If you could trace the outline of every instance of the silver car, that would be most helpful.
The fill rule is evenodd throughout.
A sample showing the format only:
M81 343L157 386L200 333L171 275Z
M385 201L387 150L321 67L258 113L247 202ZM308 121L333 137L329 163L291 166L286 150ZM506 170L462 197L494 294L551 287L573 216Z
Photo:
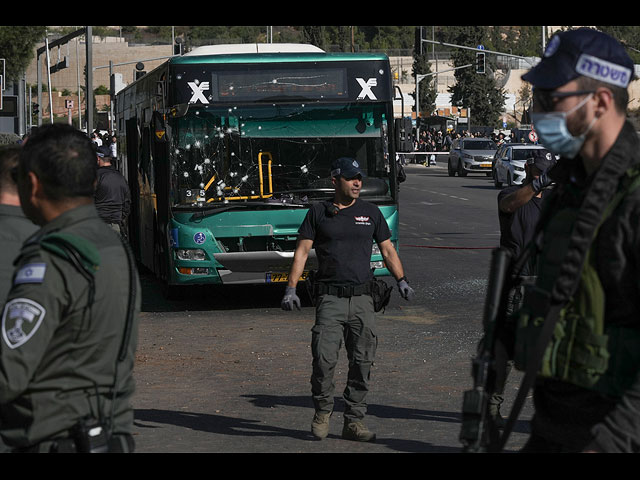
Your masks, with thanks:
M535 151L542 150L550 156L552 155L543 145L529 144L505 143L499 147L495 155L492 174L495 188L500 188L505 184L509 186L522 184L526 176L525 168L526 160L534 155Z
M465 176L469 173L483 173L490 177L492 173L492 161L497 150L497 146L495 142L488 138L463 137L455 139L449 152L448 165L448 172L449 176L454 176L457 172L459 176Z

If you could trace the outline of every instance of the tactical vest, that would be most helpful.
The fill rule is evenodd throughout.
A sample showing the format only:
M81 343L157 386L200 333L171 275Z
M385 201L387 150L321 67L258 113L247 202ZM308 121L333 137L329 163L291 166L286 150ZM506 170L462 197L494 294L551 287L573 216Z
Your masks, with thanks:
M635 379L637 370L640 366L640 329L628 328L605 324L605 294L594 263L594 241L602 224L631 190L640 186L640 172L634 171L628 172L616 194L607 206L592 238L591 245L585 257L576 291L560 311L551 339L545 350L538 373L540 377L557 379L619 398ZM523 306L515 315L517 328L514 355L515 367L520 370L525 370L545 320L554 283L560 272L563 261L569 252L570 238L580 210L576 207L562 207L547 222L539 255L537 283L526 290Z

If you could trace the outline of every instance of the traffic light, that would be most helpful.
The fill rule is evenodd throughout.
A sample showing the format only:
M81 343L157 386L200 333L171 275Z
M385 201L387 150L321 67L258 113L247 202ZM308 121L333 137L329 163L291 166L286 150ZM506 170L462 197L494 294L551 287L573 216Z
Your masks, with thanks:
M476 73L483 74L485 73L485 53L477 52L476 57Z

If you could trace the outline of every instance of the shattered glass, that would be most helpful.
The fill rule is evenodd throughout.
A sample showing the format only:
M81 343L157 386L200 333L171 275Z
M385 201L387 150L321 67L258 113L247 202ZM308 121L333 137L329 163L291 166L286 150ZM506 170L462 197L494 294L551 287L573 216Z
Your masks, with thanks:
M338 103L324 104L267 104L217 107L207 106L190 107L186 115L171 120L172 135L171 190L173 206L203 207L223 203L248 201L255 202L307 202L332 195L333 188L329 174L332 160L342 156L350 156L356 159L369 177L385 183L389 171L385 135L387 129L384 107L378 104L350 105Z

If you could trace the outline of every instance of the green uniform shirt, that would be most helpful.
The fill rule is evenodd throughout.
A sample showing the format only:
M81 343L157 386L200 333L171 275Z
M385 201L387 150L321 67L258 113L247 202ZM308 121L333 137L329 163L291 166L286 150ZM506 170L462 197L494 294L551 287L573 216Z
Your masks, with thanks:
M98 216L94 205L90 204L67 211L43 227L25 243L15 269L13 283L3 310L0 345L0 434L5 442L12 447L32 446L46 439L68 436L67 432L85 415L109 420L112 410L110 393L113 389L118 353L123 337L130 289L129 268L125 252L118 236ZM89 283L69 261L44 249L38 241L53 231L80 237L94 245L100 257L100 263L95 275L95 296L93 304L89 305ZM113 411L113 433L131 433L133 425L133 410L130 402L134 389L132 374L137 338L137 319L140 308L140 295L136 294L133 326L126 359L117 365L117 394ZM140 283L136 273L136 292L140 292Z
M25 240L38 230L37 226L24 216L20 206L4 205L0 204L0 301L2 306L10 289L13 273L13 262L18 255Z

